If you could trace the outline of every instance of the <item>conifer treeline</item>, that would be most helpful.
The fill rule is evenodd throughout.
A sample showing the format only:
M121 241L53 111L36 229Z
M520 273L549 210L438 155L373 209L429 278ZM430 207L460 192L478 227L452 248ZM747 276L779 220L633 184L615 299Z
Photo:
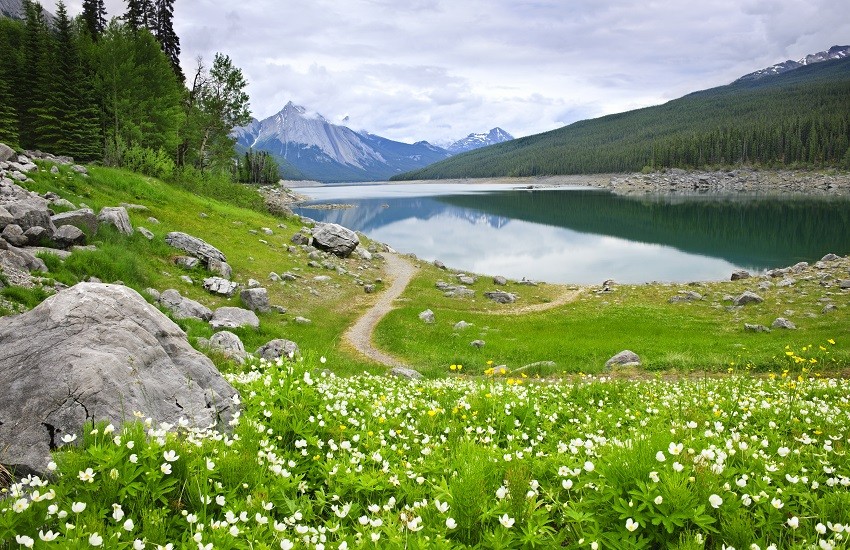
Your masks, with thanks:
M235 173L233 143L228 134L232 128L250 121L245 79L227 55L217 54L209 69L200 60L192 88L187 90L179 63L180 43L173 27L174 0L127 0L127 13L107 23L104 0L84 0L82 15L71 20L62 1L58 2L54 23L48 27L42 6L30 0L24 0L25 21L0 18L0 141L15 146L71 156L80 161L99 161L160 177L213 172L230 175Z
M394 178L400 179L519 176L619 172L673 168L716 168L743 164L770 167L838 167L850 169L850 63L849 59L808 66L756 83L744 82L691 94L663 105L578 122L560 129L473 151Z

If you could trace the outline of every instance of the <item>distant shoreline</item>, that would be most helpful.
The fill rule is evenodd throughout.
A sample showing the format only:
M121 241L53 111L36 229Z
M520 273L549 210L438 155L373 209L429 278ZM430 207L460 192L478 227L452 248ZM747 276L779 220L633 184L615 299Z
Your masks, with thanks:
M327 184L291 181L281 182L288 188L305 188L326 185L475 184L503 184L532 189L571 186L605 189L619 195L696 195L718 193L755 193L845 197L850 196L850 172L791 170L757 170L742 168L733 170L711 171L687 171L673 168L664 172L620 174L589 174L523 177L475 178L378 182L354 182Z

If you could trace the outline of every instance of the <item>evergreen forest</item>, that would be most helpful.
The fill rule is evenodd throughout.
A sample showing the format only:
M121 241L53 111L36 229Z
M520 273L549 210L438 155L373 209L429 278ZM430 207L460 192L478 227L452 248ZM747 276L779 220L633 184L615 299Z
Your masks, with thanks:
M577 122L559 129L472 151L393 178L399 180L477 177L524 176L651 171L667 168L710 169L741 165L771 168L827 167L850 168L850 58L810 65L776 76L754 81L740 81L729 85L693 93L665 104Z
M73 157L78 162L97 162L177 182L188 182L195 186L215 180L226 181L243 178L272 178L274 167L263 157L260 169L246 169L241 159L235 159L230 130L251 120L244 76L227 55L217 53L209 66L200 58L188 81L179 64L180 42L173 26L174 0L126 0L126 12L108 20L104 0L84 0L82 14L72 19L63 1L58 1L55 16L49 16L38 2L23 0L23 21L0 17L0 141L14 147Z

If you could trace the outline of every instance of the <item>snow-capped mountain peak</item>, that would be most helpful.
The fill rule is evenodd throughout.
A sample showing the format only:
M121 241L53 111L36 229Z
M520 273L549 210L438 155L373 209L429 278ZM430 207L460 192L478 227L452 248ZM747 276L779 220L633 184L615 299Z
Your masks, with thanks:
M778 75L804 66L835 59L842 59L850 56L850 46L838 46L836 45L825 51L807 55L797 61L787 60L743 76L739 78L736 82L745 81L753 81L772 76Z
M456 154L507 141L514 139L512 135L497 126L486 133L473 133L464 138L453 143L446 148L451 154Z
M277 113L262 121L253 120L250 124L234 129L232 134L239 147L267 151L273 155L283 158L300 170L307 177L321 181L370 181L386 179L395 174L421 167L449 156L448 152L424 142L411 145L394 141L364 132L357 132L345 126L331 123L322 115L290 101Z

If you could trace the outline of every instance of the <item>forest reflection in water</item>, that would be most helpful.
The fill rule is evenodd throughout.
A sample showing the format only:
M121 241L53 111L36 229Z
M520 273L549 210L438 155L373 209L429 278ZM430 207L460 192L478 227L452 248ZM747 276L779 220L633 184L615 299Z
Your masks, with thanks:
M813 262L829 252L845 255L850 249L850 200L779 196L686 196L625 197L598 190L567 188L530 190L507 189L503 186L455 185L427 185L341 186L305 190L319 202L343 202L356 207L337 210L298 209L298 213L320 221L337 223L362 232L403 252L412 252L427 260L439 259L452 267L482 273L555 282L589 284L612 278L620 282L719 280L728 278L733 269L742 268L757 271L806 261Z

